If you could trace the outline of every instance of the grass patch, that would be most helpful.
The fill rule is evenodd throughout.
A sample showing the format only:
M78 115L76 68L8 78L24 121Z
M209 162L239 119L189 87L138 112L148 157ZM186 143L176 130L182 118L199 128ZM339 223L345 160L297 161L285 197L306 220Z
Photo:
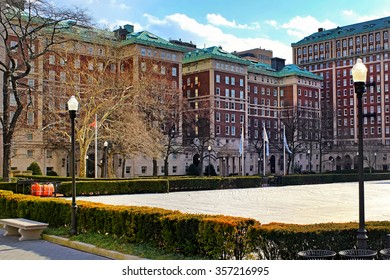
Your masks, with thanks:
M112 235L108 235L96 233L81 233L75 236L69 236L69 228L49 228L44 229L45 234L58 236L71 239L69 240L77 241L93 245L104 249L111 250L126 254L133 255L148 259L155 260L194 260L205 259L199 256L185 256L180 254L176 254L168 252L160 248L157 248L149 244L138 244L125 242L122 238Z

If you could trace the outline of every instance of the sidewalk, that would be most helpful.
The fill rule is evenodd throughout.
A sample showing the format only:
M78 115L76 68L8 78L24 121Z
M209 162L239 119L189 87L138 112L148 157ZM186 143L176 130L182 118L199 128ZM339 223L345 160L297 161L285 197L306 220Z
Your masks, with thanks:
M124 254L108 250L101 249L85 243L71 241L65 238L48 235L43 235L43 240L35 240L19 241L17 236L3 236L4 230L0 228L0 260L95 260L130 259L142 259L137 257Z

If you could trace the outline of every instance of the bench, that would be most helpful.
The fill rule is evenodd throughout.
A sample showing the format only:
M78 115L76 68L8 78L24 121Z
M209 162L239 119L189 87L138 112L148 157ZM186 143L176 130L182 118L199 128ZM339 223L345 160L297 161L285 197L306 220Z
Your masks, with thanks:
M43 231L48 225L47 223L44 223L26 219L22 218L13 218L9 219L0 219L0 224L3 224L5 232L3 236L16 236L20 234L19 241L28 240L33 240L40 239Z

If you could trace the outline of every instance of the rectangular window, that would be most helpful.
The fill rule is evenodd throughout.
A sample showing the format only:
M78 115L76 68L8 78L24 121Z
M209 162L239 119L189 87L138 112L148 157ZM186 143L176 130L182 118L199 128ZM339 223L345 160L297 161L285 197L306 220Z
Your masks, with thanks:
M60 80L61 82L65 82L66 80L66 73L64 72L60 72Z
M29 125L33 125L34 123L34 112L27 112L27 124Z
M49 64L51 65L55 65L55 56L54 55L50 55L49 58Z
M49 73L49 79L50 81L54 81L55 80L55 76L56 74L54 70L50 70Z
M175 76L176 78L177 74L177 68L173 67L172 68L172 76Z
M34 151L32 150L27 150L27 157L29 158L33 158L34 154Z
M75 59L74 64L75 68L80 68L80 60L79 59Z
M146 174L147 170L147 166L142 166L141 168L141 172L142 174Z
M220 75L216 75L216 83L220 83Z

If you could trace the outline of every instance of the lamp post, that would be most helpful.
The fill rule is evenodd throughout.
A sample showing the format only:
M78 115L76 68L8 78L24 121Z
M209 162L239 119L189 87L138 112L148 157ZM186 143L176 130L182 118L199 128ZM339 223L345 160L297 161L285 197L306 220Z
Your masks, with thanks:
M211 170L210 162L211 158L211 150L212 148L210 144L208 147L208 154L209 158L208 162L209 160L208 169L208 176L210 176Z
M374 173L376 170L376 164L377 154L375 151L374 156Z
M104 170L103 174L104 178L107 178L108 168L108 143L106 140L104 143L104 167L103 171Z
M72 235L76 235L77 233L77 223L76 210L77 212L76 197L75 170L75 119L79 104L75 97L76 96L71 96L71 97L67 103L71 121L71 164L72 186L72 192L71 215L71 227L70 234Z
M365 65L363 64L361 59L357 59L356 63L352 69L352 73L355 91L357 97L358 105L357 103L358 115L358 169L359 191L359 227L357 235L357 249L367 249L367 242L368 238L366 229L365 228L365 216L364 193L364 180L363 157L363 118L362 97L365 92L367 69Z
M308 150L307 154L308 153L309 170L309 173L311 173L311 150Z

